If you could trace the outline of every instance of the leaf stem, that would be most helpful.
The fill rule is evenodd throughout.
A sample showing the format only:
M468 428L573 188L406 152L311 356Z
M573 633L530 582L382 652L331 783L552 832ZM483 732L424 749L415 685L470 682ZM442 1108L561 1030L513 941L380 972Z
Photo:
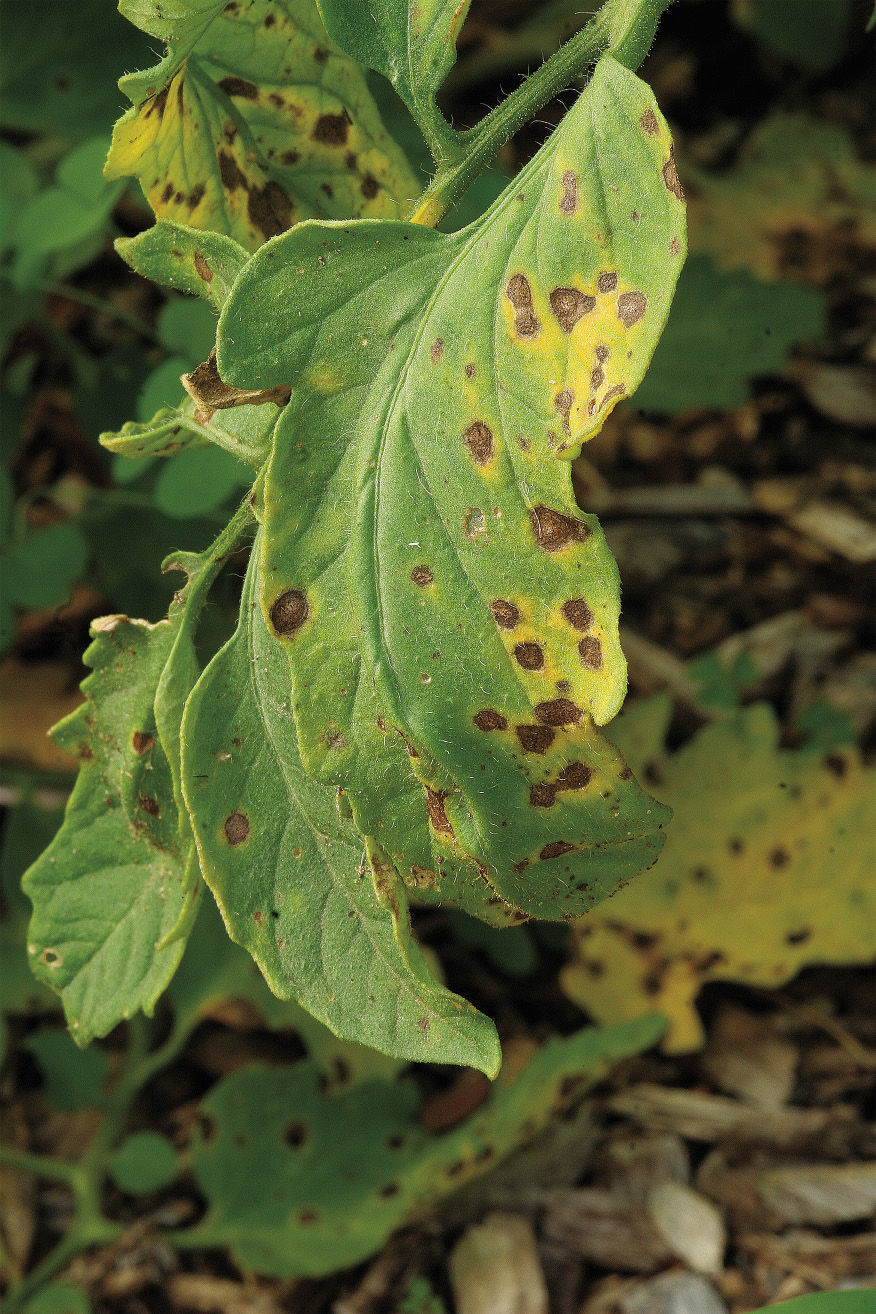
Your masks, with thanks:
M99 313L114 319L154 344L159 346L163 346L154 328L135 315L98 296L60 281L42 278L35 281L33 286L41 292L71 301Z
M81 1179L81 1171L77 1163L63 1160L50 1156L45 1156L0 1145L0 1167L6 1167L47 1179L65 1183L73 1189L77 1187Z

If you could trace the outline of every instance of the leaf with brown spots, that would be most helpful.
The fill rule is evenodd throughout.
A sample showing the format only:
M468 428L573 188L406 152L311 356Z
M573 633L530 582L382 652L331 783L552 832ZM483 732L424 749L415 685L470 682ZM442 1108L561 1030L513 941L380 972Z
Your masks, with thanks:
M419 189L404 156L384 128L361 69L330 41L310 0L244 0L232 6L221 0L180 0L172 7L145 7L137 0L123 0L120 9L132 22L161 37L169 48L158 66L123 78L120 85L134 106L116 125L105 174L110 178L137 176L157 217L232 236L250 251L307 217L345 218L353 215L395 218Z
M867 964L876 954L876 773L849 747L826 755L822 751L781 749L776 715L766 703L739 710L702 730L676 754L666 754L662 744L671 706L663 699L633 706L614 723L612 731L636 770L659 769L655 792L675 811L665 847L655 867L617 894L604 914L599 908L578 925L575 958L560 976L566 993L603 1024L658 1011L669 1017L666 1047L677 1052L701 1045L704 1034L694 1004L701 985L716 978L775 988L810 963Z
M397 833L386 846L399 870L439 869L431 894L459 903L464 889L479 916L495 908L558 920L590 906L656 857L665 813L643 794L597 726L615 714L625 692L625 667L618 640L619 589L616 568L597 520L575 506L568 461L605 420L620 387L631 393L644 372L668 310L677 269L665 256L670 237L684 238L683 210L662 182L671 143L663 119L656 137L643 133L639 120L654 98L636 77L607 58L555 135L480 221L453 235L401 223L304 224L254 257L242 272L219 321L218 364L223 378L238 387L267 388L295 380L265 480L262 608L266 615L285 590L303 589L310 605L309 622L286 643L303 763L315 777L344 788L361 832L383 843L381 827ZM411 777L441 798L449 829L400 827L394 789L404 796ZM592 772L587 788L560 791L553 809L531 807L531 787L552 785L572 761ZM630 327L619 299L633 290L647 299L647 311ZM562 210L563 175L573 169L579 182L575 215ZM343 754L327 750L328 721L347 741ZM596 306L572 322L573 290ZM503 716L508 728L482 729L486 710ZM378 716L391 729L381 744L372 733ZM597 362L604 377L597 394L590 389ZM450 859L456 861L456 881L444 885ZM398 736L417 753L403 761Z

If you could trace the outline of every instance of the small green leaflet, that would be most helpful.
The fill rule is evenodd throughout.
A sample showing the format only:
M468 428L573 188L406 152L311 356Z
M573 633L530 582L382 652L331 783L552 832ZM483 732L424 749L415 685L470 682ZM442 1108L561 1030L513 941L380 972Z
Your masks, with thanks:
M257 604L258 550L252 553L236 634L209 665L187 704L183 733L184 787L205 877L218 901L230 935L252 954L276 995L294 999L343 1039L356 1040L404 1059L467 1064L495 1076L500 1060L498 1039L491 1021L434 981L410 932L404 889L393 872L381 873L380 887L366 862L361 836L344 816L331 790L308 779L300 765L290 704L288 664L280 646L268 632Z
M167 54L158 66L123 78L120 85L134 106L117 124L106 168L107 178L137 176L156 215L229 235L251 250L305 217L360 215L395 218L418 189L403 153L386 131L367 87L364 71L332 45L310 0L177 0L169 5L152 0L121 0L121 13L168 44Z
M625 668L617 634L619 595L616 568L596 519L577 511L568 462L643 375L666 318L685 246L684 211L669 135L647 86L607 57L560 128L482 219L455 235L399 223L304 224L265 247L243 270L220 317L217 366L226 383L246 388L295 387L278 427L264 487L263 611L288 652L302 761L310 775L344 787L359 827L404 875L450 899L465 862L477 866L467 911L560 919L583 911L658 856L665 811L646 797L597 726L613 716L625 695ZM372 822L405 748L424 795L436 860L421 870L425 824L379 835ZM440 858L459 864L452 881L445 882Z
M313 1063L302 1063L290 1070L253 1065L221 1081L203 1100L198 1125L209 1130L196 1134L191 1149L192 1169L209 1205L206 1217L187 1235L188 1246L229 1246L236 1265L266 1276L287 1277L324 1274L357 1263L379 1249L393 1230L431 1209L443 1197L480 1176L539 1131L571 1101L585 1091L615 1063L652 1045L662 1032L660 1019L651 1018L603 1030L588 1029L568 1038L549 1040L516 1078L498 1081L486 1103L460 1126L438 1137L426 1133L416 1118L416 1088L397 1082L367 1082L326 1096L321 1093L319 1071Z

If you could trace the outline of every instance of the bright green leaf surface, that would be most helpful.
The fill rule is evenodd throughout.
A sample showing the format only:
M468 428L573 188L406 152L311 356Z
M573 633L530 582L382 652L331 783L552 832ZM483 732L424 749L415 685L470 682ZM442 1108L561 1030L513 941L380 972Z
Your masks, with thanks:
M319 1275L360 1261L379 1249L392 1230L433 1207L443 1197L486 1171L535 1134L563 1107L571 1078L577 1095L605 1074L611 1064L652 1044L660 1033L660 1021L647 1019L605 1031L587 1030L569 1038L549 1041L515 1080L498 1082L486 1104L462 1125L441 1136L429 1136L416 1120L416 1089L397 1083L367 1083L323 1097L316 1070L310 1063L283 1070L254 1065L218 1083L201 1104L211 1132L192 1145L192 1166L210 1209L196 1231L199 1245L229 1245L236 1264L269 1276Z
M116 1185L125 1192L136 1194L147 1193L159 1190L171 1183L177 1174L179 1166L177 1153L171 1142L161 1134L148 1131L141 1131L126 1137L114 1152L109 1163L109 1172Z
M876 1288L813 1293L788 1301L783 1301L753 1312L753 1314L876 1314Z
M613 61L605 59L564 124L482 220L459 234L442 234L405 224L304 225L261 251L243 271L219 322L219 370L237 386L266 387L294 380L265 485L264 610L289 653L302 758L309 773L346 788L358 824L407 876L423 863L422 826L397 826L380 798L390 776L401 780L403 746L377 718L383 716L413 748L412 767L424 788L437 856L479 863L474 899L482 916L491 904L553 919L584 909L655 858L663 813L639 791L619 756L593 727L613 715L624 696L625 669L617 635L619 599L616 569L596 520L577 511L568 462L643 375L668 311L684 245L684 215L668 134L647 87ZM457 902L436 859L415 882Z
M342 817L332 791L309 780L300 766L288 690L288 666L281 648L266 629L257 604L257 556L254 551L236 634L209 666L188 701L183 732L184 787L205 877L218 901L231 936L251 952L276 995L295 999L338 1035L404 1058L467 1064L494 1074L499 1062L498 1041L490 1021L434 981L410 933L404 892L394 874L385 874L379 891L365 859L361 836Z
M417 189L403 154L384 129L361 70L329 41L314 6L304 0L245 0L227 6L223 0L179 0L169 5L151 0L122 0L122 13L170 45L159 66L122 79L121 86L135 106L116 126L106 176L137 175L157 216L231 235L250 250L307 216L354 216L395 217Z

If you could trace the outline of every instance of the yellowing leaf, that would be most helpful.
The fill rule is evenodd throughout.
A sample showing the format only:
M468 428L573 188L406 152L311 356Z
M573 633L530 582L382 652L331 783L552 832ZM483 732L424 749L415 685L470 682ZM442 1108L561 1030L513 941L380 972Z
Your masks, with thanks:
M848 747L827 754L779 749L777 718L767 705L755 705L708 726L679 752L661 761L659 729L665 703L653 719L636 709L628 729L624 715L611 729L635 765L658 777L654 792L675 810L665 848L656 866L576 925L576 959L561 975L564 991L603 1024L659 1011L671 1020L665 1043L674 1052L698 1047L703 1031L693 1004L700 987L709 980L730 979L765 986L781 985L809 963L862 963L876 956L876 774Z
M156 68L124 78L120 85L135 106L117 123L106 169L107 177L137 176L157 216L231 236L250 250L307 216L394 218L419 189L403 155L384 128L360 67L329 40L313 5L304 0L179 0L171 6L124 0L120 9L134 22L168 42L168 53Z

